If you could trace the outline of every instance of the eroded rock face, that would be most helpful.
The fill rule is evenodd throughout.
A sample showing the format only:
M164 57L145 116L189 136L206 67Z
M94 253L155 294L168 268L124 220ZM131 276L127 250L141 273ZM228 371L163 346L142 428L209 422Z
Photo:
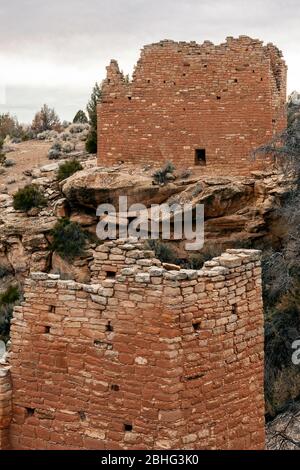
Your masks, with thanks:
M291 185L282 175L257 172L251 177L213 177L191 178L187 180L176 180L163 186L154 185L151 176L140 174L133 175L124 169L105 169L90 167L73 175L62 183L62 190L65 197L59 192L57 182L53 176L40 183L49 202L47 207L27 214L13 210L11 195L0 194L0 264L7 273L21 280L31 271L46 271L59 272L69 278L73 278L81 282L88 282L88 262L80 259L70 263L51 253L51 232L59 217L70 217L71 221L79 223L83 229L95 235L97 223L96 208L100 203L111 203L118 209L119 196L127 195L129 207L132 203L142 203L148 208L145 212L145 217L150 217L150 204L172 203L190 203L194 208L198 204L204 204L205 214L205 249L216 246L230 248L237 245L249 247L255 239L282 237L278 230L278 221L275 212ZM186 258L185 241L175 243L179 257Z
M188 181L175 181L164 186L154 185L151 176L135 175L130 174L124 170L116 169L89 168L73 175L63 183L62 190L73 211L77 212L73 220L86 221L85 211L95 211L99 204L106 203L112 204L118 212L119 196L128 196L128 206L134 203L140 203L149 208L153 204L191 203L194 207L198 204L204 204L205 216L205 239L213 243L226 243L230 248L230 243L236 241L247 242L270 235L269 231L272 223L272 215L289 189L289 184L282 175L254 171L252 177L203 177Z
M19 279L25 277L28 272L40 271L44 271L48 268L50 250L47 235L54 226L57 219L52 216L44 216L28 217L24 214L13 212L3 213L0 217L0 266L4 266Z
M300 450L300 409L292 411L288 411L284 413L277 416L272 422L267 425L266 431L266 448L269 450Z
M184 203L189 202L194 206L198 204L204 204L205 220L205 239L218 244L224 243L230 246L230 242L238 241L247 243L259 238L272 237L271 228L274 212L281 204L290 187L290 182L285 179L283 175L273 174L265 174L258 172L251 178L234 178L205 178L189 186L179 194L170 198L168 202Z
M62 191L72 206L79 206L96 210L99 204L107 203L111 204L118 208L119 196L127 196L129 205L136 203L144 204L148 207L152 204L159 204L165 201L168 197L181 191L185 187L171 183L165 186L154 185L151 177L136 175L132 175L125 172L114 170L109 171L98 168L92 168L78 172L66 180L62 186Z

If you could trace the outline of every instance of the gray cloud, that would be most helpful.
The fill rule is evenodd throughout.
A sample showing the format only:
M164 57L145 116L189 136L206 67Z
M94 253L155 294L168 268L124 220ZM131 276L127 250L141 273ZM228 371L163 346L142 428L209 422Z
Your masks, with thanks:
M299 20L300 6L298 0L267 0L263 1L227 0L116 0L53 0L49 3L38 0L11 0L0 5L0 86L7 86L6 101L0 108L16 109L15 99L11 102L12 90L18 90L17 95L36 98L27 101L26 116L34 112L37 101L41 103L58 104L64 117L71 118L78 106L84 107L94 81L104 78L106 65L112 57L118 59L121 66L126 72L130 72L138 56L140 48L145 44L167 38L178 40L195 40L199 42L208 39L216 43L224 41L225 37L245 34L262 39L267 42L273 42L282 49L289 66L289 89L296 89L300 65L298 47L300 36ZM32 93L33 86L37 92Z

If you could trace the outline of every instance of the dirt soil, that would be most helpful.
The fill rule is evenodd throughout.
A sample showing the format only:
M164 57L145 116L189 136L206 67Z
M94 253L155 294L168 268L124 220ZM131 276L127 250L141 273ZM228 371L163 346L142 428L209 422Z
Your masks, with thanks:
M18 188L22 187L32 179L23 174L25 170L41 167L52 162L47 158L48 151L52 144L49 142L38 141L34 140L20 143L12 146L15 150L12 152L7 153L7 159L15 161L15 166L5 168L4 174L0 174L0 193L5 185L9 194L13 194Z

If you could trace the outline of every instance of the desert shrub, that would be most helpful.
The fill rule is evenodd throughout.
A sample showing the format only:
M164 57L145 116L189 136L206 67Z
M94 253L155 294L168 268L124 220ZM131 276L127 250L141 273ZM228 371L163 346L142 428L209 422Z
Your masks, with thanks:
M5 161L6 161L6 154L5 149L6 139L2 138L0 138L0 165L4 165Z
M184 267L187 269L192 269L197 270L201 269L205 261L203 256L199 255L191 255L184 264Z
M179 263L179 261L175 251L166 243L164 243L159 240L148 240L147 244L148 244L149 248L154 251L155 255L160 261L168 263L177 264Z
M13 197L13 205L14 209L26 212L27 211L34 207L42 207L46 205L46 200L43 195L38 186L32 184L24 187L18 190Z
M6 276L10 273L10 271L7 266L0 265L0 279Z
M7 157L3 163L3 166L6 167L11 167L15 165L15 161L11 159L7 159Z
M61 156L61 152L59 150L53 149L49 149L48 154L48 159L51 160L56 160L60 158Z
M78 135L78 140L82 141L86 141L89 135L89 130L85 130Z
M62 152L65 153L70 153L75 149L75 145L74 142L64 142L61 147Z
M58 180L61 181L69 177L74 174L74 173L83 169L83 168L79 161L75 159L71 159L73 160L67 161L61 165L60 166L58 172Z
M71 140L72 138L72 136L70 132L66 131L64 132L63 132L59 135L60 139L61 140L65 142Z
M18 144L22 142L22 138L20 137L13 137L12 136L11 141L13 144Z
M22 141L26 141L35 139L37 135L35 131L30 127L32 126L24 126L23 128L23 132L21 137Z
M37 134L37 139L40 140L46 140L52 142L53 142L57 139L59 134L56 131L52 130L53 131L49 130L48 131L44 131Z
M19 298L20 296L19 290L17 286L10 286L4 293L0 294L0 304L2 305L15 303Z
M6 291L0 294L0 339L7 341L9 338L10 324L12 316L13 311L13 307L19 300L21 295L19 290L17 286L9 286Z
M0 137L1 139L5 139L5 137L9 135L12 138L21 138L23 130L22 126L19 123L16 117L12 116L8 113L4 113L6 114L0 114Z
M224 246L221 244L217 244L213 244L205 245L199 253L191 255L188 259L181 262L182 266L187 269L195 269L197 270L202 268L203 264L207 261L211 260L212 258L220 256L225 250Z
M55 141L58 137L58 132L54 130L46 130L48 131L44 131L37 134L37 139L40 140L50 141Z
M89 129L89 125L86 123L74 123L69 126L68 131L72 134L78 134L83 132L84 131Z
M168 180L168 175L173 173L175 170L175 168L172 162L167 162L164 167L156 171L153 175L153 176L155 183L160 184L165 184Z
M62 151L62 144L60 141L56 140L51 147L48 152L48 158L51 160L59 159L61 155Z
M51 147L52 149L60 151L62 150L62 145L60 141L55 141Z
M59 219L51 233L53 238L52 247L51 245L52 250L56 252L64 259L71 261L76 257L83 254L86 242L86 235L79 224L72 222L66 218Z

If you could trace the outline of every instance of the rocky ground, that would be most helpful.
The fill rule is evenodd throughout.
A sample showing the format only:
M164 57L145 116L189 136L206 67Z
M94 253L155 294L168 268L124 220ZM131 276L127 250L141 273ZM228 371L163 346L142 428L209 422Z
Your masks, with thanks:
M97 167L95 156L86 154L82 147L76 150L76 156L81 162L84 169L61 183L57 182L57 169L62 161L49 161L47 155L50 143L33 141L15 145L13 151L6 156L16 163L12 166L4 169L0 177L0 266L3 274L0 280L0 292L13 282L17 282L21 284L30 271L44 271L61 274L63 278L71 278L81 282L89 282L90 271L91 249L95 248L97 241L96 237L90 240L85 255L70 263L51 251L51 231L59 218L65 216L79 223L84 229L95 235L97 222L96 209L99 204L109 202L117 207L119 195L128 195L128 204L141 203L148 208L153 204L164 203L187 203L205 205L205 250L212 249L216 246L224 248L235 247L251 247L253 243L267 241L275 245L282 235L284 228L277 225L276 211L290 188L290 182L280 174L263 172L255 172L249 177L215 177L189 173L176 173L163 185L155 184L152 177L153 169L149 167L134 168L123 165L110 168ZM33 209L26 214L13 209L13 194L19 188L31 182L40 186L47 200L47 206L42 209ZM288 431L294 429L297 435L293 440L299 440L298 423L283 416L282 421L274 421L272 426L268 425L268 448L275 448L285 445L289 446L294 444L283 444L278 429L287 424ZM172 242L179 257L183 258L187 256L182 242Z
M300 450L300 409L293 409L295 410L288 411L276 417L272 422L267 425L267 437L266 446L268 450Z
M3 169L0 173L0 192L6 192L9 194L13 194L19 187L23 186L32 179L28 175L28 171L34 171L34 169L47 164L49 162L47 154L51 144L48 142L40 141L36 140L36 141L23 142L19 144L12 144L10 147L12 151L7 154L7 158L13 162L13 166Z

